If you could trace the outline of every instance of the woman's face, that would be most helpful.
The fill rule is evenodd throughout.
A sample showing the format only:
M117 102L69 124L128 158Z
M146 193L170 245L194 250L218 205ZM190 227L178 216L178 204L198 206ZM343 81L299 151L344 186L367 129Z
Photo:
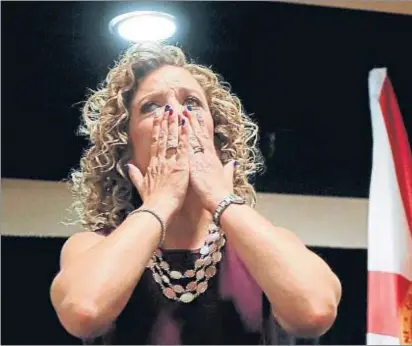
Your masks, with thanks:
M150 160L150 150L153 121L156 109L161 108L163 113L166 105L172 106L175 114L181 114L184 106L191 106L194 113L199 112L203 114L206 128L210 137L213 138L213 120L209 109L204 91L194 77L186 70L182 68L173 66L163 66L146 76L140 84L131 105L131 117L129 129L129 134L132 142L133 150L132 162L139 168L144 175Z

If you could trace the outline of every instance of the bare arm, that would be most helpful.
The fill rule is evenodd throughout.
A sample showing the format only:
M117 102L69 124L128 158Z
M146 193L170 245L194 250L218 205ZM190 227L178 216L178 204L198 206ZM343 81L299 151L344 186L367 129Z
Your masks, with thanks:
M107 237L101 236L95 233L87 232L74 235L65 243L61 256L61 270L54 280L51 287L51 300L61 322L68 332L79 338L85 338L102 334L119 315L127 303L148 262L160 239L160 224L153 216L147 213L138 213L125 220L122 224ZM157 205L154 210L166 221L170 218L171 210Z
M284 229L277 228L253 209L246 205L230 205L221 217L221 225L223 230L250 272L265 293L271 303L273 313L283 328L296 336L308 337L321 335L329 329L336 318L337 308L341 295L341 286L339 280L323 260L305 247L303 243L292 233ZM186 110L185 114L188 118L199 142L204 148L202 153L193 153L190 157L190 181L196 192L209 212L214 213L218 205L233 189L233 173L234 165L231 161L223 167L215 149L212 139L208 135L204 123L199 121L199 117Z
M119 315L127 303L161 237L161 229L159 221L150 213L138 213L132 215L106 238L93 233L80 233L70 238L64 246L61 256L61 270L53 282L51 288L51 300L61 322L68 332L80 338L85 338L102 334ZM163 220L166 228L174 214L181 206L186 193L188 182L188 135L187 124L178 128L178 115L166 113L162 116L157 112L153 122L153 132L151 150L151 160L145 176L134 165L129 165L129 175L144 202L143 206L155 211ZM166 157L166 149L169 132L176 137L179 132L178 148L175 154Z
M285 229L275 227L267 220L247 205L230 205L222 215L221 224L224 231L249 270L265 293L271 303L274 315L284 329L296 336L311 337L322 335L331 327L336 317L337 309L341 295L341 286L339 280L324 261L310 250L291 232Z

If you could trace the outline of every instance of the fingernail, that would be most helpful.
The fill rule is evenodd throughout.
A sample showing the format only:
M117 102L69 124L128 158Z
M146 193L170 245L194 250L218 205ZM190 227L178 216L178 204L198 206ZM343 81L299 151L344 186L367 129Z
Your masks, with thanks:
M168 110L172 107L170 105L166 105L165 108L166 113L168 111L170 111Z
M187 110L192 111L192 106L189 105L185 108L187 108Z
M238 161L234 161L233 163L234 167L237 167L239 165Z
M184 117L181 121L181 125L182 127L185 123L185 121Z
M171 116L172 115L174 111L172 107L170 107L169 110L169 116Z

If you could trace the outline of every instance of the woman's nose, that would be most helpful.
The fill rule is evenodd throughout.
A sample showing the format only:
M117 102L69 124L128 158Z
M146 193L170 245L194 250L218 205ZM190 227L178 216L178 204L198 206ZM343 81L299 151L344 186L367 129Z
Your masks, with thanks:
M171 100L169 98L167 105L173 109L177 114L181 114L183 111L183 107L184 107L179 101L175 99Z

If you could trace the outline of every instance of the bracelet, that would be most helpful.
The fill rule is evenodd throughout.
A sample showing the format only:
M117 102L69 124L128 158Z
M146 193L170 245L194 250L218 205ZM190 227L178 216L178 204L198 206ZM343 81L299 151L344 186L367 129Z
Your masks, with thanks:
M215 225L220 226L220 220L221 216L228 206L232 204L245 204L245 199L240 197L233 194L230 194L230 195L224 198L219 204L216 209L216 210L213 215L213 221Z
M145 208L140 208L142 209L137 209L129 213L127 217L129 217L134 214L144 212L148 213L152 215L159 221L161 228L161 238L159 242L158 248L161 248L164 242L166 235L165 225L162 219L158 214L153 211L149 209Z

